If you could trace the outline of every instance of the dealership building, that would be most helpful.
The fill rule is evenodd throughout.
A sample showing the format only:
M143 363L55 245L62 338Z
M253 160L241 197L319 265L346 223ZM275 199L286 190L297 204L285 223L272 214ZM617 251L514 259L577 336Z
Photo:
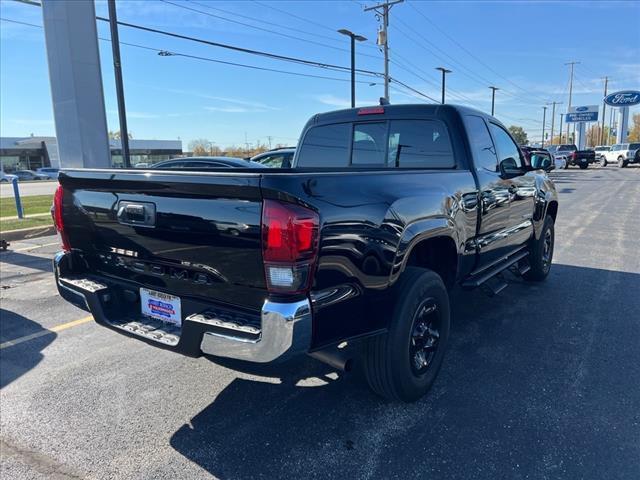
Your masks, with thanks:
M60 162L56 137L32 137L0 137L0 165L3 172L8 173L18 170L33 170L44 167L50 167L59 168L64 167L64 161ZM167 159L182 155L182 140L137 140L133 139L128 142L132 167L140 163L149 165ZM109 140L111 156L112 167L123 168L123 161L120 140Z

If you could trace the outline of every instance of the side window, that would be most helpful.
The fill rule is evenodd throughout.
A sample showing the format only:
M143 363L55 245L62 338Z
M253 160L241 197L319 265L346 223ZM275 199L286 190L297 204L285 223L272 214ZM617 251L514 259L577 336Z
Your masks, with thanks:
M509 134L501 127L490 122L490 127L497 149L499 163L505 162L505 170L517 170L522 168L522 160L520 156L520 152L518 147L511 138Z
M302 144L298 158L298 167L347 167L349 163L349 148L350 142L351 124L347 123L320 126L309 129L302 141Z
M455 168L455 161L449 135L445 125L441 122L428 120L394 120L390 122L388 157L387 162L389 166L398 166L402 168Z
M259 162L260 163L266 166L274 168L281 168L283 163L284 157L284 155L280 154L278 155L270 155L262 158Z
M465 116L465 123L467 127L468 136L473 155L475 165L477 169L484 169L493 172L498 172L498 164L496 150L484 120L480 117L473 115Z
M387 125L385 121L377 123L355 124L353 134L352 165L365 165L381 167L385 165L386 141Z

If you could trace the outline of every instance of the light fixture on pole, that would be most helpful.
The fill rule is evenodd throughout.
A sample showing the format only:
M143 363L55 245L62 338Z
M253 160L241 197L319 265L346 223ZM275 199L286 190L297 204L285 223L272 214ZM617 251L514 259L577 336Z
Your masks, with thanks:
M488 88L492 90L492 96L491 111L491 115L494 116L495 108L495 92L500 89L499 88L494 86L491 86Z
M339 33L350 37L351 53L351 107L354 108L355 106L355 41L366 41L367 39L363 36L354 33L346 29L339 29L338 32Z
M438 70L442 72L442 98L441 103L444 104L445 102L445 78L446 74L453 72L443 67L436 67L436 70Z

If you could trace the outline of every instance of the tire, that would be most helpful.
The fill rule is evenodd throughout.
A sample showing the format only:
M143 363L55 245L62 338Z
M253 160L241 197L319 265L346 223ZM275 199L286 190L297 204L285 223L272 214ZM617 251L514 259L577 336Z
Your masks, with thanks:
M368 339L365 343L363 354L364 375L371 389L377 394L387 399L408 402L416 401L427 393L435 380L441 366L449 336L450 324L449 300L447 290L440 276L430 270L408 266L394 288L396 298L388 333Z
M581 169L587 169L589 165L588 162L583 162L579 163L580 170Z
M569 167L569 162L567 159L565 162L564 169L568 169Z
M607 161L605 156L603 155L601 156L600 157L600 166L602 167L606 167L607 165Z
M619 158L618 156L618 167L620 168L624 168L626 167L628 163L624 158L625 157L620 156Z
M552 264L554 245L554 219L548 214L545 219L539 239L534 239L530 247L529 254L529 260L530 270L523 275L524 279L530 281L543 281L548 275Z

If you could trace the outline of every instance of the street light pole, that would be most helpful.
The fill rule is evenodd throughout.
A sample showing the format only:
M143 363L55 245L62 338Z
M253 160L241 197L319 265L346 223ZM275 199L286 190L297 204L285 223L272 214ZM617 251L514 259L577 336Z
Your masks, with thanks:
M452 71L447 69L443 67L437 67L436 70L438 70L442 72L442 95L441 93L442 98L441 103L445 105L445 77L447 73L451 73Z
M129 142L126 117L126 112L124 96L124 91L120 55L118 29L115 0L109 0L108 5L112 50L115 78L117 103L119 116L120 130L121 153L123 158L123 162L124 168L131 168L129 149Z
M491 115L494 116L495 108L495 91L500 89L494 86L492 86L488 87L492 90L492 96L491 111Z
M355 106L355 41L365 41L367 40L364 36L358 35L346 29L341 29L337 32L350 37L350 42L351 50L350 48L351 62L351 107L354 108Z
M555 117L555 109L556 105L560 105L564 102L557 102L556 101L549 103L552 105L552 110L551 131L551 140L550 144L553 145L554 140L553 139L554 135Z
M546 114L547 106L543 106L543 114L542 137L542 141L541 148L544 148L544 138L545 132Z

